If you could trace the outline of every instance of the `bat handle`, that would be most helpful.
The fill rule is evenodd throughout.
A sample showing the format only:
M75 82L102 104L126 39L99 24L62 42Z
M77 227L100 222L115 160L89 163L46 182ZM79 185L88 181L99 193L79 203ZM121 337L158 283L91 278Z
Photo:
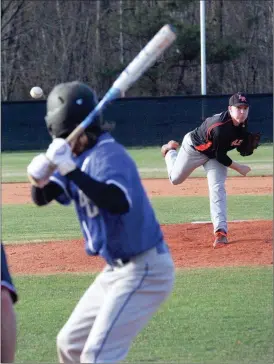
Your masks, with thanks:
M119 89L115 88L112 87L103 98L96 106L91 113L87 115L87 116L71 133L65 140L69 143L78 138L84 131L89 125L91 125L94 120L111 101L121 96L121 92Z
M79 124L71 133L66 139L67 142L70 143L74 140L75 140L84 132L85 128Z

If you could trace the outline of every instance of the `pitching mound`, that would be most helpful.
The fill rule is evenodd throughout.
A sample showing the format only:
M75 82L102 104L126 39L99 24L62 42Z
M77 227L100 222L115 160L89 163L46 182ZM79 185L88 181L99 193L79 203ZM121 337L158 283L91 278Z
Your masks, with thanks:
M229 224L230 233L229 238L230 244L217 249L212 248L213 237L211 224L199 224L167 225L163 226L164 234L170 248L177 268L212 267L228 266L265 265L269 265L273 263L272 259L272 221L258 221L256 222L242 222ZM76 272L97 272L105 265L101 258L87 256L84 250L82 240L74 240L72 241L22 244L18 245L10 245L6 246L7 252L12 273L19 274L43 274Z

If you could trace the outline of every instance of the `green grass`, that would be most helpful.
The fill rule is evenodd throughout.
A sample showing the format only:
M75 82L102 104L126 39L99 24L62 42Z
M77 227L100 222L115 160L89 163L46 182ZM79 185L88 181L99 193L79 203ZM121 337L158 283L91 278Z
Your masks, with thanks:
M256 363L265 364L273 363L272 326L273 313L272 309L273 277L272 267L192 269L178 271L174 292L145 329L135 340L127 360L132 363L143 362L191 363L238 364ZM48 276L15 276L14 280L19 292L20 301L16 306L18 325L18 340L16 362L57 362L55 338L77 301L93 279L93 275L79 274L61 275ZM2 240L7 243L27 241L77 238L81 237L80 229L73 207L65 208L54 203L47 207L39 208L33 205L2 205ZM156 197L151 200L161 224L190 222L199 220L210 221L208 197L192 197ZM273 205L272 196L228 196L228 220L247 219L273 219ZM159 152L159 148L128 149L135 161L143 178L166 177L165 164ZM2 153L2 182L26 182L26 166L37 152ZM248 164L253 168L252 175L273 175L273 145L262 145L251 157L241 158L235 150L229 155L236 160ZM201 168L194 172L193 176L205 176ZM237 174L229 171L229 175Z
M160 197L154 198L152 200L153 207L155 208L156 214L161 224L165 224L180 223L196 221L210 221L209 202L208 197L193 197L189 196L187 197L168 197L164 198ZM240 220L244 219L248 220L261 219L272 219L273 214L272 213L273 202L271 196L253 196L236 195L232 196L228 196L228 204L227 208L228 212L228 220Z
M67 207L60 206L56 202L44 207L37 207L31 204L23 205L2 205L2 239L6 242L10 242L54 239L66 239L77 238L81 236L79 224L75 214L73 206ZM152 203L161 224L182 223L196 221L206 221L210 220L209 205L208 197L156 197L152 199ZM272 219L272 198L269 196L228 196L228 220L251 219Z
M140 173L142 178L166 178L167 176L165 163L160 152L160 147L146 147L142 148L133 148L127 149L137 164ZM41 152L2 152L2 182L27 182L26 170L27 166L33 157ZM272 144L261 145L252 155L244 158L240 156L238 152L234 150L229 153L230 157L236 161L250 165L252 169L250 176L255 175L273 175L273 148ZM193 177L204 176L203 168L199 168L191 174ZM229 169L229 176L239 175L236 172Z
M197 269L177 271L175 288L171 296L137 338L134 342L127 360L132 363L142 362L191 363L258 363L268 364L273 363L272 320L273 315L272 306L273 284L272 267L246 268L240 268ZM94 278L94 276L82 274L52 276L18 276L14 277L15 283L19 290L20 300L16 306L18 325L18 340L16 362L57 362L55 339L58 332L67 319L75 304Z

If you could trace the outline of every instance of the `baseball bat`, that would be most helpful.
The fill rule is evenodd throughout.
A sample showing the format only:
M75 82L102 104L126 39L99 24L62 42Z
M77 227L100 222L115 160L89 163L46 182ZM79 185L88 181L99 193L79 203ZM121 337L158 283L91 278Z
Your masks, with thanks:
M89 126L105 107L112 101L117 98L123 93L137 80L144 74L146 70L154 64L159 57L175 40L176 36L174 28L170 24L165 24L129 64L125 69L118 77L101 101L96 106L92 111L71 133L65 140L69 143L81 135L85 129ZM56 168L56 165L51 164L48 171L48 177L52 174ZM29 175L29 179L32 184L37 186L39 182Z
M123 93L137 80L144 74L147 69L153 65L156 61L173 42L176 38L175 30L170 24L164 25L139 53L118 77L101 101L96 106L93 110L74 130L66 139L67 142L70 142L79 136L94 120L103 109L112 101L117 98Z

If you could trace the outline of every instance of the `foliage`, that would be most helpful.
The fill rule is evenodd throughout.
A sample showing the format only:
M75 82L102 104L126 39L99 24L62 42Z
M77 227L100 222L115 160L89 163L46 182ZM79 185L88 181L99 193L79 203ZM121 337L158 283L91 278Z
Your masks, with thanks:
M230 61L236 59L241 53L241 52L245 51L246 47L238 45L233 43L232 39L229 43L227 40L219 41L218 43L214 42L209 44L210 50L209 55L208 53L207 60L208 64L221 64L227 61Z
M56 83L78 79L88 82L102 97L117 76L164 24L170 23L176 27L178 34L178 40L129 91L126 96L156 96L200 93L200 31L199 2L194 0L168 0L164 1L152 0L117 0L71 1L57 0L53 1L39 0L2 0L1 5L2 30L1 35L2 64L1 91L2 100L23 100L29 98L29 91L32 86L37 85L42 86L46 95ZM206 1L207 71L207 93L232 93L237 89L253 92L272 92L273 74L272 68L273 48L272 33L273 1L248 0L226 1Z

